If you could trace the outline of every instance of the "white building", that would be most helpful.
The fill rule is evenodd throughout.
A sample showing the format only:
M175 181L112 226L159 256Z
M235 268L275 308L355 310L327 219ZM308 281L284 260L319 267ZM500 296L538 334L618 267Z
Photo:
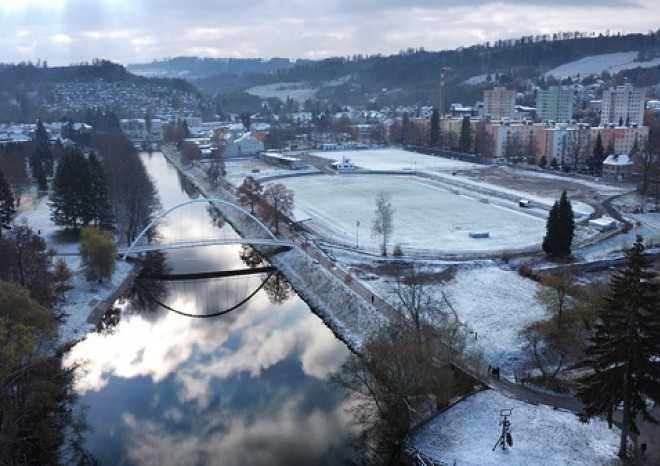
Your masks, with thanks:
M629 84L603 91L601 119L601 124L609 124L642 125L644 114L646 92L642 89L635 89Z
M554 86L547 90L539 90L537 94L536 105L536 110L537 118L541 120L551 120L557 122L562 122L572 119L575 96L572 90Z
M347 171L351 171L355 170L355 167L350 158L346 156L343 156L341 162L336 162L332 163L332 167L338 171L341 172Z
M508 90L504 87L495 87L494 89L484 91L484 108L483 115L492 119L513 118L515 110L516 92L515 90Z
M256 156L264 151L264 143L249 132L236 139L228 142L223 152L223 157L226 158L239 157Z

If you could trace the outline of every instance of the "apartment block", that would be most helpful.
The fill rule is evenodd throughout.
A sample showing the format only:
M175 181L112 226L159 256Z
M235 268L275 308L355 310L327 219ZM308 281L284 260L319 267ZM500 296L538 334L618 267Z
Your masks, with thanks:
M572 119L575 98L573 90L561 88L554 86L547 90L539 90L537 94L536 105L536 110L537 118L541 120L549 120L557 122L563 122Z
M644 89L635 89L629 84L603 91L601 118L601 125L613 124L618 125L642 125L644 113L646 93Z
M494 89L484 91L484 116L494 119L513 118L515 110L516 92L515 90L508 90L504 87L495 87Z

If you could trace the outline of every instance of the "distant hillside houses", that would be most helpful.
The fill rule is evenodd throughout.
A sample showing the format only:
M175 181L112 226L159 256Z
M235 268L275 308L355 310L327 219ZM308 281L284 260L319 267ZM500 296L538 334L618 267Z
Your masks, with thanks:
M93 130L92 126L82 123L75 123L71 124L62 122L54 122L50 123L44 123L44 127L49 137L50 144L61 143L65 148L74 144L66 135L67 131L70 131L77 135L91 133ZM0 124L0 144L7 144L11 143L18 144L33 142L35 139L37 125L35 124Z

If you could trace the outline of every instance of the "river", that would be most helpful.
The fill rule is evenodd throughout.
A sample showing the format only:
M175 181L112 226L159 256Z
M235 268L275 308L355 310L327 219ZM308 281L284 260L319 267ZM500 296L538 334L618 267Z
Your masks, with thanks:
M157 307L153 309L117 302L121 311L104 331L91 334L71 350L69 360L81 365L81 376L76 385L81 404L87 407L86 418L90 428L86 433L86 447L102 464L179 465L217 464L222 465L346 465L353 453L349 443L351 422L343 392L328 382L328 374L338 368L349 354L346 348L299 297L292 293L288 300L263 288L238 309L222 316L202 319L186 317ZM266 275L209 280L203 286L166 284L160 292L167 305L196 314L220 309L232 294L256 289ZM174 273L245 268L240 245L179 250L165 255ZM161 153L141 154L144 164L157 186L163 208L188 200L195 195ZM160 231L165 236L185 235L188 228L197 231L215 228L209 215L205 220L180 227L165 224Z

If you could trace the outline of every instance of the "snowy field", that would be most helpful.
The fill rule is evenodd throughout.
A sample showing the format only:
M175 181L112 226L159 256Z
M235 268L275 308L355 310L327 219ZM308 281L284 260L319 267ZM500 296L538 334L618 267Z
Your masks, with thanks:
M436 461L463 466L488 466L511 465L521 466L560 465L598 466L619 464L616 455L620 432L615 428L609 429L605 420L593 420L588 424L581 424L576 415L546 406L528 404L502 395L492 390L487 390L475 394L458 403L436 418L410 439L410 445ZM505 451L500 448L492 451L501 433L500 409L511 409L510 423L513 446Z
M308 173L319 173L316 168L311 167L295 170L291 170L270 165L259 159L254 158L234 159L229 159L225 162L225 166L227 173L226 180L236 187L240 186L243 181L247 176L251 176L257 180L267 178L288 175L300 175Z
M510 376L518 364L523 361L523 354L518 334L525 326L535 321L549 317L546 311L534 297L539 286L536 282L522 277L516 271L504 270L494 267L479 267L473 269L459 270L453 280L447 284L444 290L447 297L456 312L461 323L467 324L476 333L478 346L483 350L484 363L496 367L500 367L503 375Z
M660 65L660 58L643 62L635 62L639 52L633 51L628 52L623 52L597 55L588 57L561 65L544 73L545 77L551 75L557 78L578 76L586 76L590 74L599 74L604 71L614 74L622 70L633 69L638 67L649 68Z
M479 165L469 163L456 160L416 153L394 148L384 148L384 149L349 151L317 151L310 154L331 160L341 161L343 156L349 157L356 167L371 170L412 170L450 171L460 169L466 169L479 167Z
M545 232L545 219L533 217L523 212L492 205L467 196L460 195L406 176L355 175L351 176L291 178L279 181L295 191L295 202L298 208L322 223L322 235L352 246L358 241L361 248L378 249L379 239L371 237L371 227L374 217L376 195L383 190L391 193L394 210L394 230L389 247L398 244L405 250L440 250L452 253L464 251L475 252L489 252L532 247L539 244ZM485 232L490 234L489 238L474 239L470 237L469 232Z
M79 242L64 241L59 238L61 228L53 224L50 218L50 209L46 197L29 197L23 201L15 220L15 224L20 224L24 221L36 232L42 235L50 248L56 252L55 261L60 257L64 259L74 276L68 282L72 289L64 294L64 300L60 299L55 306L55 311L63 315L64 321L59 327L59 342L63 344L84 339L96 326L88 321L90 314L100 302L108 299L123 282L133 269L132 265L123 261L117 261L115 273L110 281L99 284L95 282L90 282L85 279L80 257L75 255L79 249Z
M301 102L307 99L314 99L318 90L317 88L312 88L310 83L274 83L258 86L256 86L246 90L247 93L263 98L277 98L285 102L288 98Z
M579 75L583 77L592 74L601 74L604 70L612 74L623 70L632 69L639 67L646 68L651 68L660 65L660 57L649 61L639 62L634 61L638 55L638 51L630 51L590 56L558 66L544 73L545 76L553 76L557 78L572 77ZM481 74L466 79L463 83L475 85L486 82L488 74ZM496 73L492 72L490 76L494 79Z

